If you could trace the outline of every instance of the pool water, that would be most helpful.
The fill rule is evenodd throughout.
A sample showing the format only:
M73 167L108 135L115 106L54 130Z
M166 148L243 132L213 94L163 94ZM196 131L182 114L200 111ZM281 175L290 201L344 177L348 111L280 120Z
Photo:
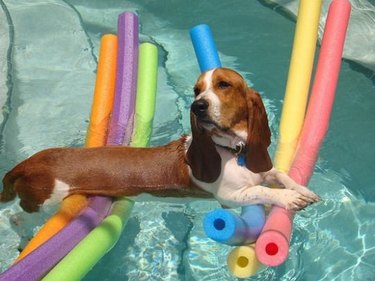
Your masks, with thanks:
M292 15L280 8L265 1L181 1L165 0L120 1L2 0L0 4L0 65L2 72L0 79L0 102L3 106L0 141L0 168L1 176L17 162L44 148L58 146L83 146L94 87L99 40L104 33L116 33L117 15L126 10L138 13L141 25L141 40L154 42L160 49L157 106L151 145L163 144L190 131L189 118L189 107L192 100L192 88L199 72L188 32L195 24L206 23L211 26L223 65L240 71L252 86L261 92L266 105L273 133L272 154L275 147L295 25ZM375 280L375 175L373 171L375 128L375 70L344 59L342 66L335 104L329 130L320 152L320 156L309 186L322 197L322 201L296 214L289 259L280 267L266 268L248 280ZM202 222L205 214L219 205L213 201L195 200L187 203L148 201L137 202L127 226L118 243L83 280L236 280L226 269L226 257L231 248L209 240L203 232ZM24 215L16 202L2 205L0 211L0 272L4 271L18 254L19 250L50 214Z

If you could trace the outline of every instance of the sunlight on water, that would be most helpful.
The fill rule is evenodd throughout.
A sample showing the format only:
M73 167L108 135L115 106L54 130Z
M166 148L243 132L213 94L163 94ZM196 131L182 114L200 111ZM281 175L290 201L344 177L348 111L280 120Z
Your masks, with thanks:
M0 169L2 175L16 163L43 148L55 146L83 146L93 91L99 41L103 34L116 32L117 15L126 10L137 12L140 17L141 40L154 42L159 48L158 92L152 141L153 145L163 144L190 131L189 108L193 97L192 88L199 72L188 32L193 25L207 22L212 28L223 65L234 68L243 74L251 85L261 92L266 105L273 134L270 152L274 152L295 23L278 8L260 1L117 1L51 0L47 1L2 0L0 4L0 66L4 74L0 78L0 102L3 106L0 146ZM264 268L249 280L375 280L375 193L373 168L375 128L373 123L375 119L374 72L345 60L342 67L335 105L330 128L309 186L322 197L322 201L297 214L294 221L294 229L288 261L276 268ZM197 200L186 203L177 203L139 200L135 206L128 224L118 243L83 280L236 280L226 268L226 257L231 248L212 241L205 236L202 225L204 215L218 206L217 202ZM21 212L18 201L0 206L0 273L8 267L28 240L50 214L27 215Z

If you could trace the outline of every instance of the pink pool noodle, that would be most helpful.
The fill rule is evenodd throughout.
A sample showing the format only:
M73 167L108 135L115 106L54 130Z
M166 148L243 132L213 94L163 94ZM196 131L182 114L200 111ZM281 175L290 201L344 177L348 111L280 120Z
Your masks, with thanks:
M119 16L118 25L118 50L117 73L113 111L109 125L109 133L107 139L107 145L120 145L129 143L133 128L133 123L135 103L135 97L137 78L139 39L138 17L133 13L129 12L125 12Z
M338 79L346 32L350 15L351 6L349 0L334 0L329 7L317 68L310 99L295 158L290 170L289 175L297 182L303 185L307 184L313 171L314 166L317 158L320 146L327 131L335 94ZM256 243L256 253L260 262L269 266L277 266L283 263L286 259L288 255L290 238L292 231L293 213L278 207L273 207L261 234Z
M313 105L308 108L303 129L301 134L299 147L291 168L288 174L301 184L306 185L313 171L320 147L324 137L328 129L331 111L333 105L340 68L346 31L349 19L351 6L348 0L334 0L331 5L329 12L340 18L336 20L328 18L326 28L330 33L324 33L315 79L312 89L310 101L308 102Z

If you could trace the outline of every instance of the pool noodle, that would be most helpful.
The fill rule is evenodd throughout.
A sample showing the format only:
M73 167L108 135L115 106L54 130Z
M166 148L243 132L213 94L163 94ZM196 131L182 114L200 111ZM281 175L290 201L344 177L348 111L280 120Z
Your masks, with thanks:
M313 170L318 154L319 149L327 130L332 109L340 67L345 37L350 15L351 6L349 0L333 0L329 8L323 38L310 100L305 122L302 131L298 149L292 166L288 174L300 184L307 184ZM281 208L274 208L268 218L262 234L258 239L256 245L256 252L259 259L263 264L271 266L277 266L284 262L288 255L289 243L291 234L293 214ZM286 220L285 224L279 225L282 220ZM271 247L271 254L266 249ZM278 248L280 240L282 247Z
M314 168L320 147L328 128L339 76L346 32L350 16L351 9L350 2L346 0L334 0L331 5L329 10L318 61L316 74L311 93L310 104L308 108L297 152L291 168L289 174L293 179L303 185L307 184Z
M104 210L105 206L105 204L107 204L111 202L110 199L99 197L95 198L91 201L95 201L96 199L97 203L97 204L101 204L101 206ZM83 235L83 233L82 234L83 236L82 237L86 235L87 233ZM69 248L68 252L70 250ZM58 236L60 235L55 235ZM101 135L103 135L102 133ZM72 239L71 241L73 241ZM67 248L68 250L68 247Z
M279 138L275 155L275 167L280 171L288 172L294 156L304 118L307 101L316 46L322 0L313 1L300 0L298 14L289 70L282 113L281 117ZM274 206L271 211L268 217L262 233L256 243L256 249L264 248L264 252L268 252L276 260L282 253L287 256L282 256L275 262L280 262L287 257L289 246L289 242L285 237L290 237L292 230L293 215L285 209ZM273 243L268 243L267 246L261 244L265 241L266 231L269 227L270 223L269 218L274 217L273 213L279 214L278 219L274 221L275 228L285 230L284 235L276 231L273 236ZM258 258L263 256L257 253ZM278 254L275 254L276 250Z
M214 40L209 26L205 24L201 24L194 27L190 30L190 34L191 38L199 65L202 72L215 68L221 67L221 64ZM256 267L257 259L253 251L254 256L249 257L249 262L248 266ZM228 266L231 271L233 268L232 274L237 276L237 271L236 271L239 267ZM259 214L254 213L254 216L258 218L264 216L264 212ZM228 260L228 265L236 263L236 261ZM227 259L235 258L237 255L232 255ZM262 225L265 224L263 220Z
M107 139L107 145L116 145L129 144L130 140L130 137L125 138L125 135L131 136L133 129L133 120L135 100L136 85L137 79L138 59L139 37L138 17L134 13L128 12L124 12L119 16L118 23L118 39L119 48L117 65L119 74L118 75L119 79L116 80L114 105L109 125L109 133Z
M148 43L141 43L139 50L139 61L137 89L134 124L136 128L134 131L131 142L131 146L136 147L141 147L148 146L149 144L152 128L152 123L155 111L155 106L157 86L158 55L158 54L156 45Z
M114 86L120 84L124 81L123 76L128 74L128 71L137 72L137 63L133 62L138 59L138 47L133 45L129 45L124 44L124 38L132 42L138 42L138 17L134 14L129 12L125 12L119 16L119 21L118 25L120 38L116 42L117 51L113 53L117 55L111 57L110 61L104 63L110 64L113 67L103 68L103 73L99 71L101 65L98 65L98 73L96 89L104 92L111 91L112 95L112 99L107 102L100 94L98 98L94 98L92 113L96 115L91 120L90 125L95 124L94 130L89 130L89 136L98 138L99 144L102 142L109 144L111 138L120 139L120 138L129 140L131 132L125 130L125 127L109 127L107 136L107 127L111 117L112 110L120 109L117 111L121 113L120 108L131 108L134 101L135 91L133 87L134 83L123 84L120 90ZM105 204L111 204L112 200L108 198L105 199L97 196L93 200L99 200ZM129 122L124 118L131 118L124 114L119 114L117 120L124 123ZM87 235L87 233L81 233L81 239ZM101 129L101 124L107 125ZM123 102L122 106L117 103ZM118 58L121 54L123 58ZM134 79L135 75L130 75ZM94 133L99 131L99 135ZM129 64L135 64L130 67Z
M227 259L228 269L233 273L235 273L235 276L239 278L247 278L257 273L262 266L256 257L255 251L254 244L250 244L252 245L248 245L236 247L230 252Z
M198 62L200 69L202 73L208 70L215 68L221 67L221 63L219 57L210 27L205 24L201 24L194 27L190 30L190 34L193 45Z
M96 76L96 80L93 101L91 109L90 120L86 138L86 147L95 147L104 146L106 143L108 130L108 126L112 110L115 90L115 86L117 63L117 48L118 44L116 35L109 34L102 36Z
M116 201L113 205L113 209L110 215L103 220L98 227L97 227L76 246L66 257L45 276L42 280L47 281L47 280L52 281L67 280L72 281L77 280L81 280L93 266L96 262L100 260L104 255L114 244L119 238L126 224L131 212L134 202L125 198L123 198Z
M87 236L56 266L51 270L49 274L45 276L44 281L49 280L81 280L117 241L123 228L118 227L119 218L107 220L107 218ZM155 73L157 70L157 63L154 62L157 58L157 48L149 45L151 43L147 43L146 47L140 48L144 50L139 54L141 62L142 61L150 57L150 65L147 65L146 62L140 64L139 67L145 67L145 69L140 69L139 73ZM145 101L136 108L136 114L137 116L141 115L142 117L149 116L149 112L145 112L145 109L152 108L155 99L156 91L156 87L152 87L148 93L149 98L141 99ZM127 210L121 213L123 220L122 224L125 224L130 214L130 212L133 202L127 199ZM139 78L138 85L141 83L151 83L156 85L156 81L150 81L158 78L156 74L148 77ZM148 143L149 135L142 135L145 139L140 141L143 143ZM110 233L109 229L115 229L114 234ZM83 256L90 257L81 262ZM154 70L150 70L149 67L154 67ZM98 246L98 242L99 240L102 245ZM141 95L147 95L144 91ZM137 125L133 129L138 130ZM147 124L151 127L151 122ZM145 55L145 59L141 57ZM142 116L144 112L145 116ZM77 265L79 261L79 267Z
M221 209L217 209L209 213L205 216L203 224L204 230L207 236L215 241L229 245L243 245L255 242L261 231L265 222L265 214L263 205L254 204L243 207L240 216L230 210Z
M116 86L120 83L124 82L123 76L125 75L135 80L137 76L133 74L136 73L138 68L138 17L134 13L124 12L119 17L118 30L118 34L133 44L127 44L124 42L118 44L118 56L123 56L123 58L118 58L117 62L115 80ZM122 139L126 146L130 139L133 128L132 123L132 116L125 113L134 111L131 108L134 103L136 91L134 87L135 83L128 80L126 84L122 84L120 91L117 87L115 90L112 117L117 109L118 116L114 119L123 124L127 123L127 126L109 126L108 131L107 145L111 145L119 144L112 141ZM87 246L81 246L80 242L77 247L83 250L85 254L90 253L93 255L101 251L101 248L95 248L92 244ZM93 233L101 233L100 226L93 230L97 231ZM130 216L131 207L133 203L127 209L130 214L124 214L124 216ZM90 241L91 233L85 237L86 241ZM82 271L85 267L83 265L79 264L79 267ZM118 106L119 101L123 103L122 106ZM72 249L72 252L77 251L79 254L79 250ZM117 240L113 240L112 245L116 243ZM60 268L60 263L54 267ZM124 108L124 114L122 114L122 108ZM90 268L96 264L92 263ZM83 264L87 265L87 261ZM58 272L57 268L54 272Z
M105 137L109 118L113 102L115 80L109 74L114 75L116 68L117 46L117 37L114 35L105 35L101 40L101 44L99 58L93 104L88 131L86 138L86 147L93 147L105 145ZM87 205L86 197L82 195L73 195L63 200L62 204L58 212L49 219L22 251L16 261L21 259L38 247L58 232L80 213Z
M275 162L274 166L280 171L288 172L294 156L295 150L301 130L304 118L308 96L310 83L314 60L314 56L316 48L320 15L322 0L301 0L299 6L298 14L293 45L286 89L283 108L281 116L279 137L275 157Z
M35 235L28 243L19 255L15 261L16 262L24 258L57 233L62 229L78 215L87 205L87 200L86 196L80 195L74 195L64 199L61 204L59 210L47 220L47 221L39 230Z
M101 210L95 210L88 206L85 211L69 224L70 229L66 231L67 227L63 228L58 234L61 234L58 239L54 239L56 235L41 245L24 258L20 260L1 274L0 279L1 281L38 280L52 268L57 262L63 258L67 251L70 251L74 246L80 242L81 238L80 236L83 231L87 233L91 231L94 227L100 223L107 214L108 209L99 208Z
M47 222L43 231L43 227L27 246L23 252L24 254L23 259L18 258L17 263L5 271L0 276L0 280L37 280L44 274L64 256L105 217L111 205L112 201L107 198L99 196L89 199L89 206L76 218L72 220L75 216L69 216L70 220L66 219L62 220L64 214L74 208L75 200L64 200L59 212L59 216L52 220L53 224ZM102 104L109 105L101 111L97 109L92 109L90 118L93 119L93 114L100 112L102 119L108 119L109 117L114 95L114 80L110 77L106 75L97 75L97 79L102 81L96 83L94 96L93 107L100 107ZM104 35L101 41L100 53L97 73L115 73L116 69L117 37L113 35ZM95 146L100 146L105 144L105 138L101 137L91 141L91 140L85 142ZM104 123L96 130L100 136L104 135L107 129ZM108 86L96 88L99 84L105 84ZM87 137L91 138L93 134L88 134ZM27 273L28 279L23 279L26 275ZM112 87L108 84L113 83ZM60 228L56 227L57 223ZM103 141L102 145L99 141ZM92 121L89 126L92 126ZM97 131L102 129L102 132ZM27 272L24 271L28 268ZM32 277L36 278L30 279Z

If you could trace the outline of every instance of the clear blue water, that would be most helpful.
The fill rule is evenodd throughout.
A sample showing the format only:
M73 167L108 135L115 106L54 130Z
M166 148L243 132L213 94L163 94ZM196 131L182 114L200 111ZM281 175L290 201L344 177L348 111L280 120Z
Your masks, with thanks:
M2 72L0 79L0 102L4 105L1 119L0 170L1 176L16 163L39 150L54 146L83 146L94 84L99 39L104 33L115 33L118 14L125 10L136 11L140 15L142 41L151 41L158 45L160 55L157 106L151 145L163 144L189 131L188 109L192 98L192 87L199 72L188 34L189 28L200 23L208 23L212 28L223 65L234 68L242 73L252 86L263 93L273 132L272 153L275 146L287 74L295 24L291 16L261 1L181 1L165 0L120 1L0 0L0 64ZM344 60L342 67L330 129L320 153L320 157L309 186L322 197L323 201L296 215L289 259L281 267L265 269L248 280L375 280L375 175L373 171L375 127L375 83L374 72L350 61ZM129 222L117 245L93 269L83 280L236 280L226 269L226 257L230 248L211 241L205 237L202 227L203 216L218 205L214 202L198 200L187 203L141 202L136 204ZM0 272L8 267L22 246L48 215L27 216L21 213L17 203L0 206Z

